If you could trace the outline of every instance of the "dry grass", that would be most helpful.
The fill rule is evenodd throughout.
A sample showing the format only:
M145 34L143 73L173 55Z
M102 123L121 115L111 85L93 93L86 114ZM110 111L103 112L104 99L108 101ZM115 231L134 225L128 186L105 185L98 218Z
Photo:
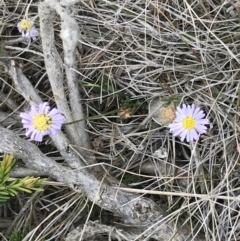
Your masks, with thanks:
M96 156L99 163L106 163L106 168L123 183L145 191L152 198L166 209L166 220L172 220L178 223L186 223L189 230L195 234L202 233L206 240L239 240L240 234L239 209L239 155L236 149L240 127L239 122L239 62L239 36L240 21L234 1L204 0L197 1L189 0L109 1L98 0L83 2L72 7L81 32L77 53L78 61L79 85L81 89L89 134L93 143ZM85 205L90 205L83 196L79 196L69 190L49 185L44 193L34 197L34 206L28 205L26 212L15 222L17 228L28 226L35 229L39 236L33 240L38 240L46 235L61 238L75 225L84 223L87 215ZM1 44L19 65L43 98L48 101L53 98L44 66L41 47L41 38L28 44L21 39L15 25L26 15L37 18L37 3L30 1L25 2L24 1L5 1L0 6ZM202 136L200 141L193 144L181 143L179 139L173 137L168 128L161 127L151 119L146 125L137 128L148 115L148 104L154 97L171 98L181 98L180 103L194 103L203 109L211 121L207 134ZM24 101L11 84L11 79L2 71L0 80L1 92L5 94L5 100L1 99L1 110L12 113L6 101L14 100L18 107ZM62 44L59 36L60 28L59 17L55 16L55 34L57 50L62 53ZM122 106L131 111L131 117L126 119L118 117L119 111ZM159 158L154 154L160 147L167 151L167 157ZM13 218L15 214L6 207L0 214ZM160 191L167 195L151 195L147 190ZM40 147L47 154L53 150L44 144ZM30 197L19 197L17 203L21 203ZM18 127L12 127L21 135L24 131ZM57 158L59 153L49 154ZM96 214L88 218L96 219ZM194 198L187 194L196 194ZM39 217L35 220L34 213ZM38 17L36 23L38 28Z

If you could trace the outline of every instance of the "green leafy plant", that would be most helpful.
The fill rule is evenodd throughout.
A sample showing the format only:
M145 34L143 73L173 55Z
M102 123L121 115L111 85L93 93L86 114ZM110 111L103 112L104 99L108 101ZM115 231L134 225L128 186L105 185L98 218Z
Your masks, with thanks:
M28 176L21 179L11 180L9 180L9 176L11 171L14 167L16 163L16 161L13 156L12 154L5 154L2 161L0 163L0 204L7 202L11 197L15 196L21 191L29 193L32 193L32 191L43 191L43 189L39 187L45 179L41 179L40 177L34 177Z
M11 233L9 237L9 241L22 241L23 239L27 234L28 233L26 229L20 230L16 230L18 229L14 228Z

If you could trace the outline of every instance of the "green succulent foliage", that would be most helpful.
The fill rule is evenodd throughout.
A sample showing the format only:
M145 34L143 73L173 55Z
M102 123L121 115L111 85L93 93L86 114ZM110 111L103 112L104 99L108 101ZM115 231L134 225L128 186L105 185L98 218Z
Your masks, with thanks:
M14 167L16 163L16 161L13 156L12 154L5 154L2 161L0 161L0 204L2 204L8 201L11 197L15 196L21 191L29 193L32 193L32 191L43 191L43 189L39 187L45 179L42 179L38 177L32 177L28 176L21 179L17 179L12 181L9 181L9 176L11 171Z
M9 237L9 241L22 241L23 239L27 234L28 233L26 229L20 230L16 230L18 229L14 228Z

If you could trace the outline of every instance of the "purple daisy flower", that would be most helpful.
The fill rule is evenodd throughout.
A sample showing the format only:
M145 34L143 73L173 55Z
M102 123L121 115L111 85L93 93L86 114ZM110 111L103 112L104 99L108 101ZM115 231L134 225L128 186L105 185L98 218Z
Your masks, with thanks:
M31 106L31 108L29 112L24 112L20 113L20 117L22 118L23 127L26 128L26 136L33 140L40 142L42 141L44 135L55 135L60 130L62 125L64 122L64 118L60 111L56 108L54 108L51 110L48 102L45 102L38 105L35 104Z
M176 113L176 117L173 122L169 125L170 131L174 134L172 135L176 136L180 135L182 143L186 137L187 142L199 139L199 135L207 132L207 128L204 124L209 124L209 120L206 118L204 118L205 116L204 112L198 107L196 108L194 104L190 105L187 105L187 107L184 103L182 108L181 109L178 105Z
M39 34L38 30L35 28L34 23L34 22L28 19L28 20L26 19L22 19L20 23L19 22L17 26L19 31L22 35L22 37L30 37L34 40L36 40L36 38Z

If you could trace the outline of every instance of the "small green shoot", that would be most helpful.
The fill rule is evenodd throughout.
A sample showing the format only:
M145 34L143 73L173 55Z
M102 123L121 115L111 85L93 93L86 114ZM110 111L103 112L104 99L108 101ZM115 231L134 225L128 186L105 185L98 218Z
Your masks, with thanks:
M28 176L21 179L17 179L12 181L9 180L10 173L11 171L14 167L16 163L16 161L13 156L12 154L5 154L2 161L0 163L0 204L1 204L5 203L10 200L11 197L15 196L21 191L28 193L32 193L32 191L43 191L43 189L39 187L45 179L41 179L40 177L32 177Z

